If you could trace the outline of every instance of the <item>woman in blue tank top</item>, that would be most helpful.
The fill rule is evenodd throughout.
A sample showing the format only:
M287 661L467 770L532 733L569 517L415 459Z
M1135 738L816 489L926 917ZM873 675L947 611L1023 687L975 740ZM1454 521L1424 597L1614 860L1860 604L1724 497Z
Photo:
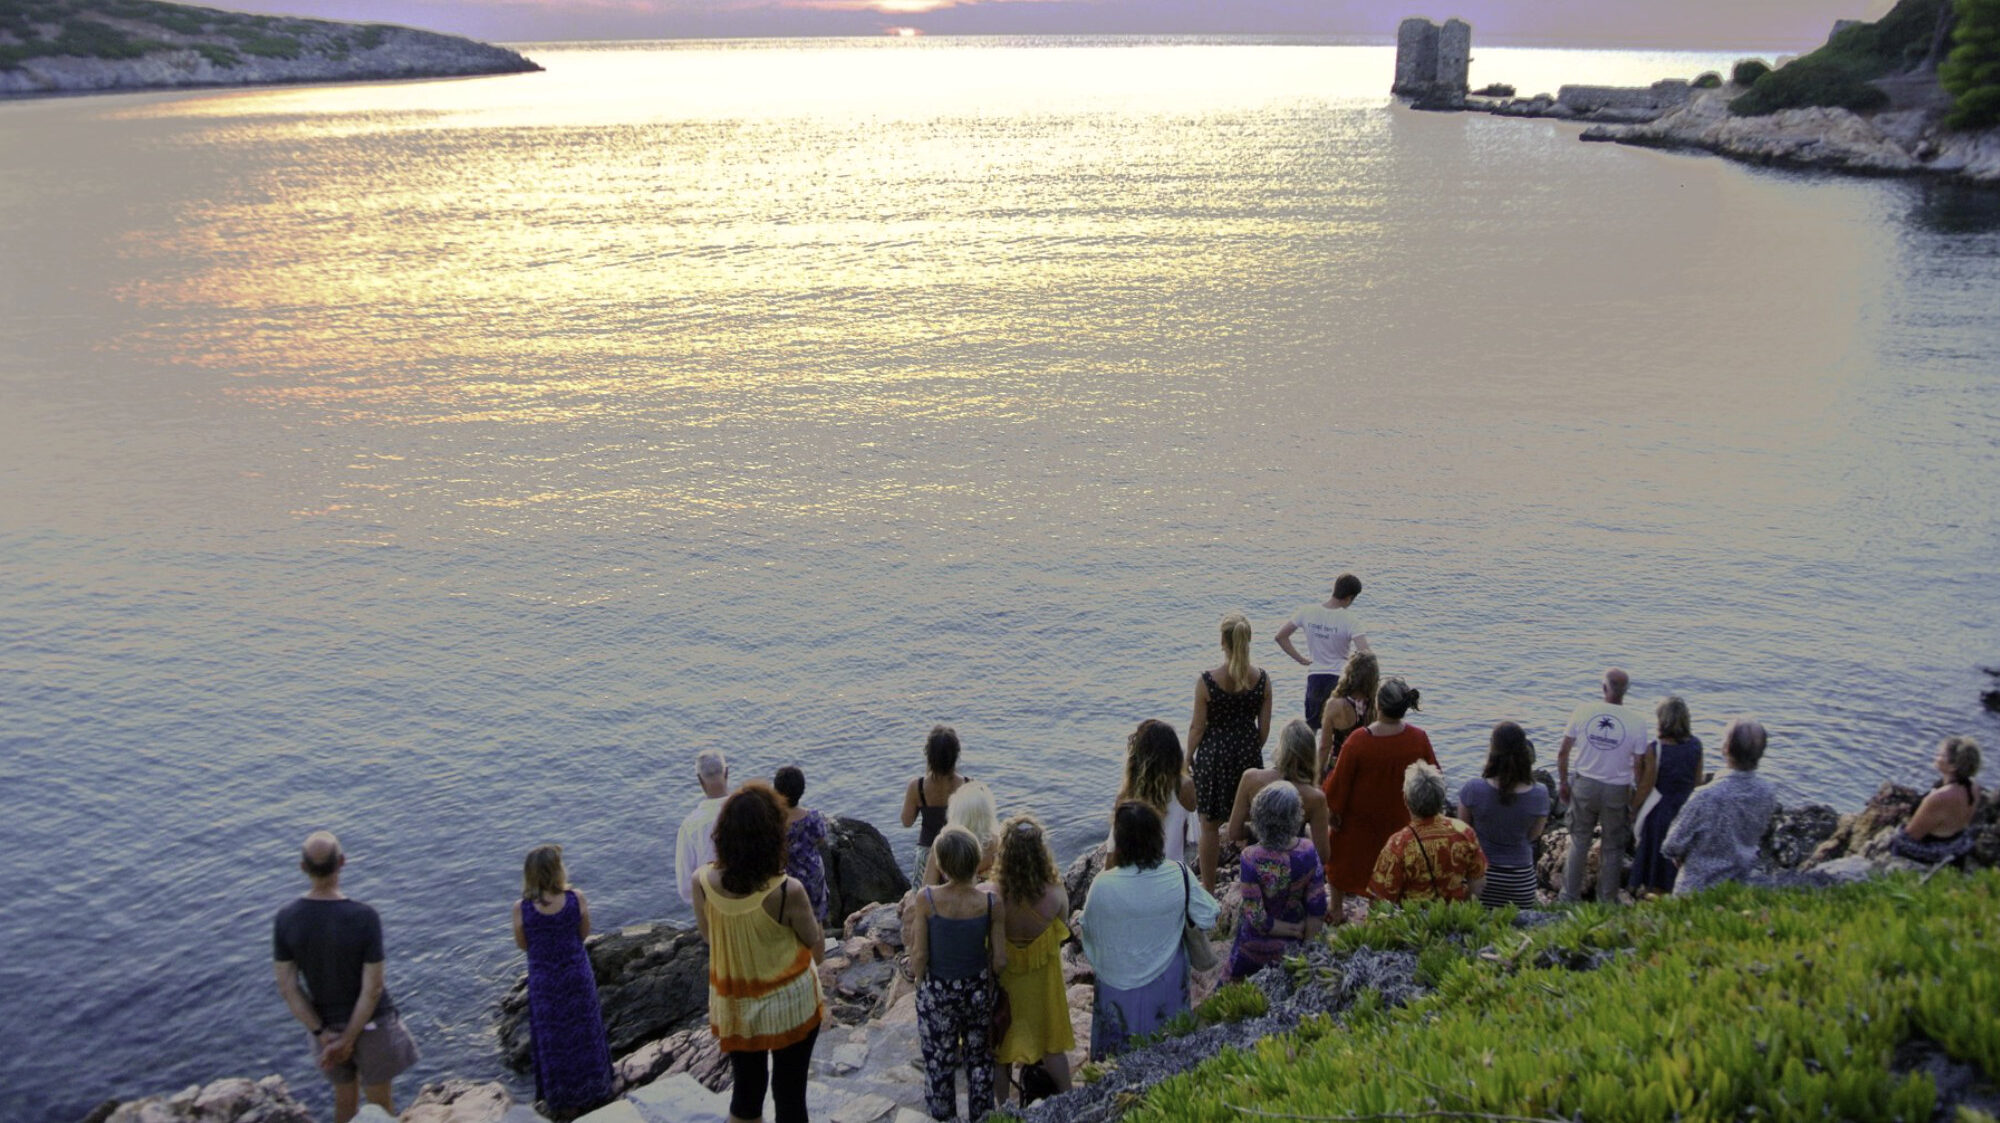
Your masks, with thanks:
M994 1108L994 1044L990 1031L998 974L1005 966L1004 912L993 894L974 887L982 848L970 831L953 825L941 831L933 845L936 863L947 879L945 885L924 888L918 895L910 966L918 985L916 1000L920 1043L925 1069L927 1110L934 1119L945 1120L956 1116L956 1070L962 1065L968 1070L966 1119L979 1119Z

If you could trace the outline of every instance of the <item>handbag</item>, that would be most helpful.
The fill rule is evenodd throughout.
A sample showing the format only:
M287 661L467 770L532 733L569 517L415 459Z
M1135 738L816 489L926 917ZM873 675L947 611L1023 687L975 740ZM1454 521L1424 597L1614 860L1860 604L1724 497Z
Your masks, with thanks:
M1181 938L1182 947L1191 969L1198 972L1212 970L1220 963L1219 957L1204 931L1196 927L1191 916L1191 879L1185 867L1182 867L1184 883L1184 925Z

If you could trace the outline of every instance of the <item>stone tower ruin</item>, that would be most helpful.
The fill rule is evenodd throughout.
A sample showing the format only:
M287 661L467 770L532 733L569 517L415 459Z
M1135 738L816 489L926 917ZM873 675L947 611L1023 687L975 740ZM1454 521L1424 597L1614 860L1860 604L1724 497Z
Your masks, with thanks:
M1459 100L1467 94L1471 49L1471 27L1461 19L1450 19L1441 26L1419 16L1403 20L1398 29L1396 65L1392 93L1419 100Z

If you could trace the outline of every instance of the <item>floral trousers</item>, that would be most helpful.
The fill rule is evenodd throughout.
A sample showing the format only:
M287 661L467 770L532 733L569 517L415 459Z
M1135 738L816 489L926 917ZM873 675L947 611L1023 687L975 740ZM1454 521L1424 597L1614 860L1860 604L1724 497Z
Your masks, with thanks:
M933 1120L949 1120L956 1115L956 1071L962 1063L967 1069L967 1119L977 1120L992 1110L995 1102L993 1042L989 1036L996 981L990 971L981 971L979 975L953 980L927 978L919 984L916 995L919 1037L925 1072L926 1107Z

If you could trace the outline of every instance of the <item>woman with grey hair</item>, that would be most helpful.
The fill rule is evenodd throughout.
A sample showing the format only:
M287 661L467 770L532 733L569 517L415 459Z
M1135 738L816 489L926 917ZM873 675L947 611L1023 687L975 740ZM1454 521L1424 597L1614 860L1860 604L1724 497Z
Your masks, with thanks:
M1378 900L1399 903L1418 900L1464 900L1481 893L1488 865L1473 828L1460 821L1443 815L1448 792L1441 771L1429 762L1415 761L1404 770L1403 792L1411 823L1391 837L1379 854L1368 890Z
M1723 755L1729 771L1693 793L1669 830L1660 851L1680 866L1673 890L1675 895L1690 894L1726 880L1743 880L1753 874L1761 840L1778 806L1775 788L1756 773L1768 740L1765 728L1753 719L1739 718L1729 723L1723 735Z
M1252 800L1268 785L1281 781L1291 784L1299 794L1306 835L1323 863L1327 856L1327 816L1325 795L1319 788L1314 770L1316 747L1314 731L1303 719L1293 719L1280 731L1277 757L1272 768L1259 768L1246 771L1239 782L1230 818L1223 837L1225 843L1249 842L1256 830L1250 815Z
M1294 784L1279 779L1258 790L1250 805L1250 822L1258 841L1244 850L1239 860L1242 908L1228 963L1228 978L1243 979L1297 949L1302 941L1316 936L1323 925L1329 904L1322 863L1311 840L1300 835L1304 820L1301 796Z

